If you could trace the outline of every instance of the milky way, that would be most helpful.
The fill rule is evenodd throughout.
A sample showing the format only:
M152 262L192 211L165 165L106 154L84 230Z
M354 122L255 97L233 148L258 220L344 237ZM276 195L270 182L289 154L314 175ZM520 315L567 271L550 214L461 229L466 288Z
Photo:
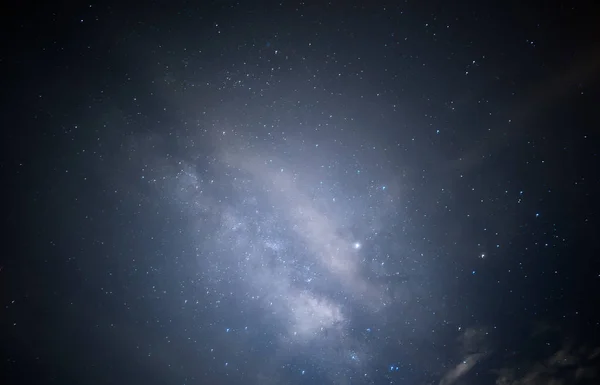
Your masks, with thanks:
M327 366L329 373L347 372L369 376L368 363L372 366L373 338L389 314L406 311L413 300L414 288L407 281L407 277L422 272L427 261L423 257L410 255L399 243L390 242L388 234L402 225L402 191L392 169L385 165L385 156L374 162L366 162L353 154L353 147L336 140L326 144L283 136L280 140L267 146L250 141L244 145L223 136L206 135L214 150L211 155L199 161L193 150L188 157L176 161L177 166L164 167L155 184L165 200L191 220L186 232L195 246L198 275L218 306L224 293L239 312L257 314L260 319L243 328L246 332L256 324L267 323L279 349L287 349L293 355L307 358L317 365ZM274 364L265 370L277 372L281 350L272 356ZM155 152L144 156L159 164L165 156ZM230 326L224 332L240 331ZM307 369L298 368L299 374L306 374Z

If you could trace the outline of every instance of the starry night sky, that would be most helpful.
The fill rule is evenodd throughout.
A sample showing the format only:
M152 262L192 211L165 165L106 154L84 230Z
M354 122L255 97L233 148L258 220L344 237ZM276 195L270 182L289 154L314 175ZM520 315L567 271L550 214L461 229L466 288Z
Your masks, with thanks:
M5 244L0 266L0 382L51 384L496 384L501 385L596 384L600 375L600 327L596 308L600 281L597 240L599 179L600 36L591 3L558 3L409 1L399 2L154 2L140 6L115 3L50 4L11 10L0 62L4 69L2 174L5 185Z

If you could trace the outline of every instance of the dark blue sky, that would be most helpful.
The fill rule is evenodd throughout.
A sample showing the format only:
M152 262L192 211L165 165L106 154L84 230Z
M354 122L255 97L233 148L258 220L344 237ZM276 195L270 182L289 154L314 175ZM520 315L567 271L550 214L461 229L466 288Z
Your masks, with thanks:
M448 4L441 2L364 3L242 2L212 2L133 5L111 4L52 5L12 10L1 60L5 68L3 168L6 184L7 246L0 267L2 383L87 384L426 384L493 383L518 385L592 383L598 379L598 327L595 306L600 276L595 238L598 219L598 116L600 52L592 9L583 2L536 4L501 2Z

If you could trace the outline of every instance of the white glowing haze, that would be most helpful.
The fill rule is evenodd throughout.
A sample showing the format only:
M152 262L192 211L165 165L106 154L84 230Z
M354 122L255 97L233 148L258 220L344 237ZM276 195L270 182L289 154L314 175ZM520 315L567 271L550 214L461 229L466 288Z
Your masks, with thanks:
M285 327L287 337L299 342L306 342L325 330L336 329L343 331L347 324L345 301L350 300L376 312L389 300L384 289L369 283L362 272L362 242L345 229L351 213L361 208L349 207L350 201L344 201L344 197L330 198L331 190L321 189L318 197L309 189L313 186L304 182L316 179L314 170L306 164L281 167L286 162L273 156L247 150L227 148L221 152L213 166L228 175L227 180L205 181L191 166L178 176L177 192L184 207L195 209L204 214L209 213L218 224L218 232L199 241L199 263L211 280L217 282L237 277L243 286L244 297L258 301L266 316L278 319ZM363 225L360 234L368 234L374 230ZM370 218L365 223L376 224L379 218ZM215 190L217 185L227 193Z
M399 182L392 171L380 166L386 162L365 162L363 168L355 169L326 151L317 157L309 150L313 146L303 142L294 146L288 142L279 147L259 150L248 145L218 144L214 154L198 161L196 154L178 162L174 169L168 165L162 168L166 177L161 193L171 202L175 201L183 214L192 221L185 231L196 250L198 279L195 281L208 296L205 300L212 306L210 309L219 309L221 300L227 298L226 314L235 318L238 313L245 325L261 329L260 338L279 347L277 353L269 355L269 362L259 369L260 383L278 383L276 378L283 365L289 363L289 355L308 357L323 366L332 384L351 377L352 373L368 373L370 367L381 367L381 363L373 361L381 337L377 324L384 325L392 318L398 330L398 343L401 341L402 332L415 333L415 327L428 331L426 320L437 317L433 302L421 311L419 299L431 293L424 293L419 282L406 284L403 278L421 271L423 253L415 254L414 249L403 245L403 236L396 224L403 223ZM442 379L448 385L470 370L481 357L468 357ZM231 319L222 320L226 331ZM419 324L408 322L419 317ZM336 375L345 371L350 377Z

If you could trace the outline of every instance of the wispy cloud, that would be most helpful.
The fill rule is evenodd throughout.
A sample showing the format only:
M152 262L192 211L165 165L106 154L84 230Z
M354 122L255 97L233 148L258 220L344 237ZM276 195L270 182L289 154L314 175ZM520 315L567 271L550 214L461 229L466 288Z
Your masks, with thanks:
M599 369L600 348L590 349L583 347L574 348L569 346L565 346L546 358L527 366L511 367L506 367L495 372L499 375L496 380L496 385L546 385L597 384L597 378L600 373Z
M453 383L461 377L470 371L481 359L485 357L485 353L475 353L467 356L459 363L444 375L444 377L440 380L439 385L449 385Z
M463 354L462 360L446 373L439 382L439 385L450 385L466 374L479 362L487 356L489 352L486 348L487 341L485 337L486 335L485 329L468 328L458 338L461 354Z

